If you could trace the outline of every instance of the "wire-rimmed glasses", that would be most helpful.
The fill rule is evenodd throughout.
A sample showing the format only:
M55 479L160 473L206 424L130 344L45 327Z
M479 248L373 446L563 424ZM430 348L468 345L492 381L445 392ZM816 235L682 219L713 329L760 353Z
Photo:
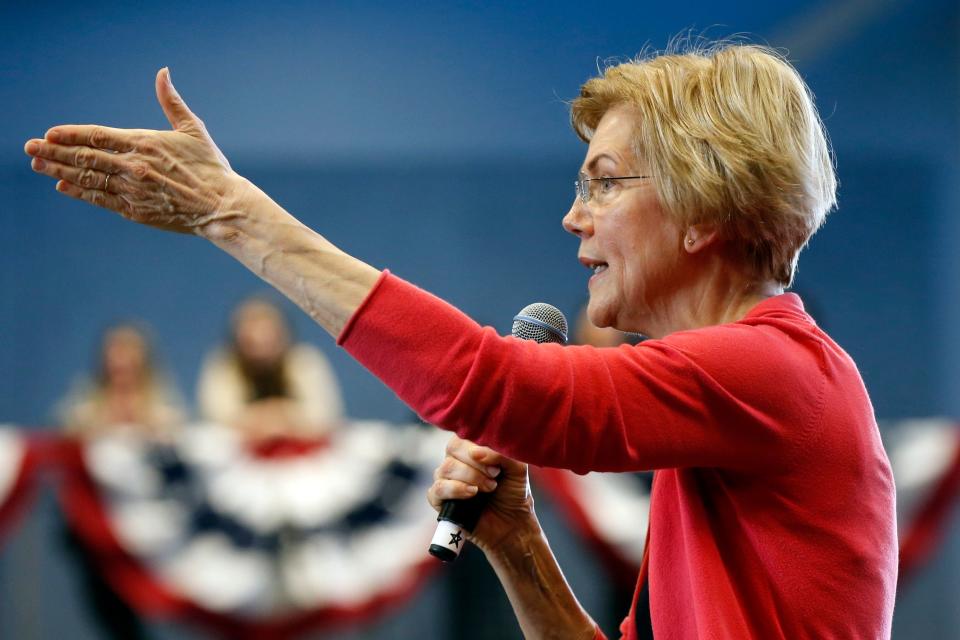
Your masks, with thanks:
M585 173L580 172L575 183L575 193L580 199L583 204L586 204L596 197L599 201L601 195L608 193L612 190L615 181L633 179L647 179L653 177L648 175L638 176L621 176L613 177L605 176L597 178L588 178Z

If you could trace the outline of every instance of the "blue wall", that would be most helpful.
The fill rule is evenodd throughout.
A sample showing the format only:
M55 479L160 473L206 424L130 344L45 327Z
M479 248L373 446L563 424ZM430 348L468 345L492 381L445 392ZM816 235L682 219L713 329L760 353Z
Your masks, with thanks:
M710 27L713 36L743 31L788 49L814 91L836 148L841 204L801 259L797 288L811 298L823 324L860 363L880 417L960 413L960 263L953 238L960 237L960 79L958 5L950 1L847 2L751 3L526 3L359 3L320 7L318 3L174 2L138 7L124 3L5 3L0 6L0 205L0 422L49 425L52 407L76 373L88 368L99 331L117 318L142 317L155 326L166 361L189 398L202 353L222 337L227 311L238 299L264 287L241 267L200 241L137 227L54 193L52 181L33 175L21 150L24 141L61 122L96 122L125 127L166 127L153 96L153 74L169 64L178 87L240 172L257 182L292 212L345 249L379 267L387 267L453 302L481 321L506 331L513 312L539 298L572 312L585 294L586 272L575 263L576 241L559 228L583 149L569 130L564 103L604 57L632 55L648 41L656 48L685 27ZM402 419L407 411L385 389L335 348L325 334L296 312L299 335L327 350L343 380L350 414ZM915 616L900 608L897 627L947 637L960 627L959 613ZM4 590L24 579L16 563L5 567ZM926 586L927 594L951 587L951 572ZM77 603L62 593L50 610L74 611ZM40 637L55 636L57 623L46 620Z

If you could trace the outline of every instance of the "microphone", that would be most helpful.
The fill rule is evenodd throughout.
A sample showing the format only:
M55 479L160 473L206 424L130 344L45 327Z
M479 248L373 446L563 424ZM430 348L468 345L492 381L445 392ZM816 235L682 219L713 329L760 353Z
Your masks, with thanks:
M437 517L438 525L429 549L430 554L445 562L452 562L457 558L465 542L464 531L472 531L476 525L484 507L491 497L493 493L478 493L475 497L464 500L445 500ZM566 344L568 325L563 313L551 305L544 303L533 303L523 308L514 318L511 332L514 337L525 340L532 340L538 343L553 343Z

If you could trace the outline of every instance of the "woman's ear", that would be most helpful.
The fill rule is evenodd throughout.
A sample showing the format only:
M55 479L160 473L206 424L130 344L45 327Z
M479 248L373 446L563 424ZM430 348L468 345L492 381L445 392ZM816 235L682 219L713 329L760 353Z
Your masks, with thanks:
M718 225L705 223L691 225L687 228L684 234L683 245L685 250L689 253L695 253L709 246L718 240L719 236L719 230Z

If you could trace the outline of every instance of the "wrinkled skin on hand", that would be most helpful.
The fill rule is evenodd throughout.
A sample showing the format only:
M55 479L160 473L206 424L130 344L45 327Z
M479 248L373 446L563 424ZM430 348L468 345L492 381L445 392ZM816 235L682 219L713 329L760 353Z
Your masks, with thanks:
M159 70L156 79L157 98L173 130L167 131L118 129L96 125L60 125L49 129L43 139L32 139L25 144L25 152L33 158L32 167L35 171L59 179L55 187L62 193L114 211L135 222L170 231L200 234L210 225L233 215L234 205L248 183L235 173L208 133L204 124L187 106L172 84L168 69Z
M434 472L434 482L428 490L428 501L439 512L444 500L453 499L468 499L480 492L493 493L469 539L485 552L496 551L506 539L515 534L523 527L537 529L532 496L530 492L527 465L504 456L487 447L483 447L454 435L447 444L445 458Z

